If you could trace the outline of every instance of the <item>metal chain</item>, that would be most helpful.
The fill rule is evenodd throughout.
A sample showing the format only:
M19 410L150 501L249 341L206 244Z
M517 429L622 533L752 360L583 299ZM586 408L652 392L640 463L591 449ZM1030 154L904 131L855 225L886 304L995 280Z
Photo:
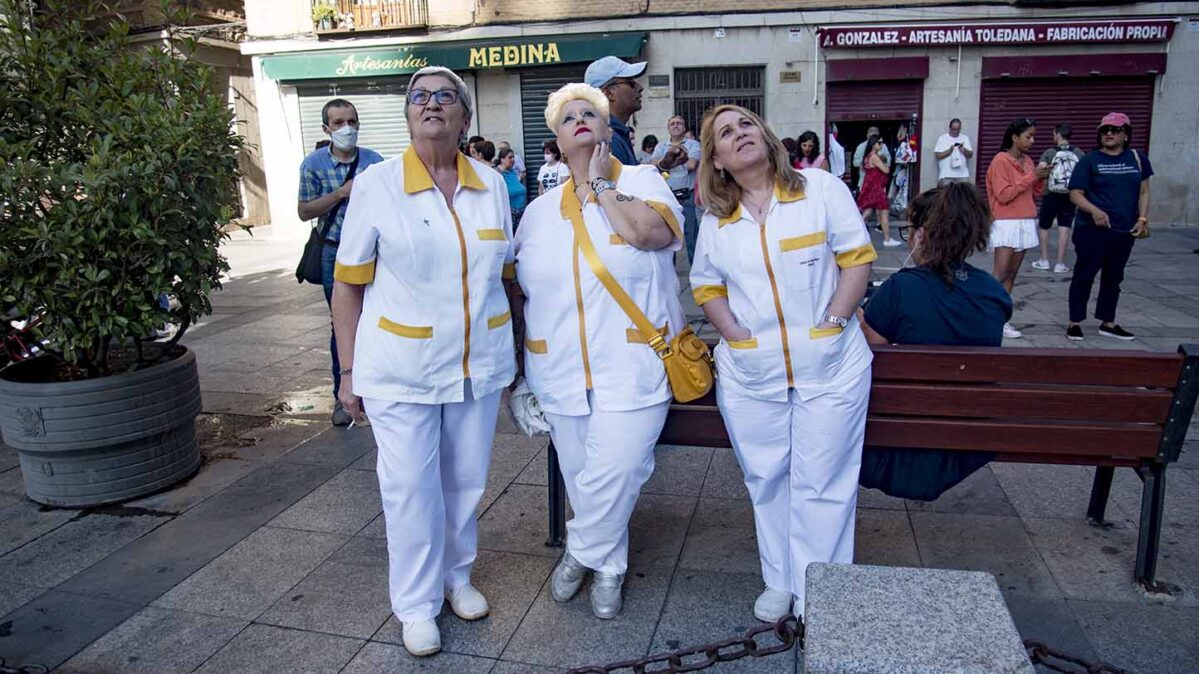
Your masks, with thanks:
M719 663L750 657L760 658L787 651L798 644L798 650L803 651L804 635L804 626L795 616L786 616L775 623L763 625L746 631L743 636L694 647L689 647L636 660L617 662L602 666L588 666L571 669L567 674L608 674L627 671L633 674L673 674L698 671ZM759 644L756 637L770 632L779 643L769 646Z
M1132 672L1101 662L1092 663L1077 657L1068 655L1052 649L1044 643L1030 639L1023 642L1029 658L1034 665L1039 664L1048 669L1065 674L1132 674Z
M49 668L42 665L32 664L19 667L9 666L4 658L0 656L0 674L49 674Z

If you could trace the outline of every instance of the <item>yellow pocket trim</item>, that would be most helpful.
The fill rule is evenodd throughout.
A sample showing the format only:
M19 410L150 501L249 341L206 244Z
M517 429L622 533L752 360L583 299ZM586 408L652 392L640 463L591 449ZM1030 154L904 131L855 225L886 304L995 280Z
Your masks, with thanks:
M511 318L511 311L507 311L499 315L488 318L488 329L495 329L501 327L509 322Z
M809 337L814 340L828 338L840 334L845 329L840 327L835 327L825 329L811 328L809 332Z
M728 298L728 291L726 286L722 285L704 285L693 288L693 296L697 305L701 306L710 301L719 297Z
M334 276L335 280L354 285L365 285L372 282L375 274L375 260L357 265L344 265L340 263L335 263Z
M505 241L507 240L503 229L495 228L493 229L480 229L476 230L477 235L480 240L491 241Z
M613 233L609 237L609 245L628 245L627 241L618 234Z
M843 269L858 266L872 262L876 260L878 256L872 244L868 243L863 246L840 253L836 255L836 262L838 266Z
M545 354L548 352L547 341L544 339L526 339L525 346L528 351L535 354Z
M626 339L629 344L648 344L648 342L639 329L633 328L626 329ZM662 336L666 336L668 333L668 326L665 325L657 329Z
M384 317L380 317L378 324L379 328L390 333L403 337L415 339L430 339L433 335L433 328L430 326L410 326L396 323Z
M780 239L779 243L781 252L785 252L810 247L822 244L827 241L827 232L823 231L791 238Z
M743 350L758 349L758 343L757 339L751 337L751 339L734 341L726 341L729 347L733 349Z
M502 279L512 280L516 278L516 267L515 263L504 263L502 270Z

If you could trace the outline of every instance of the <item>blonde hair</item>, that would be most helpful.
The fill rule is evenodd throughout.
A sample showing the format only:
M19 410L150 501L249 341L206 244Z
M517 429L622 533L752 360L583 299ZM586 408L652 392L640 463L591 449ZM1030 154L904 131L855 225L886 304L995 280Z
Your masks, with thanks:
M767 153L776 184L789 191L802 191L805 183L801 174L790 166L788 151L781 141L759 116L747 109L737 105L725 104L708 110L703 119L700 136L701 152L697 184L701 199L706 209L721 218L728 217L735 212L741 201L742 188L730 174L723 170L717 170L714 165L715 155L715 120L722 113L732 111L747 118L760 129L767 146Z
M609 117L609 103L606 97L599 89L583 83L570 83L553 92L548 98L545 113L545 118L548 128L556 134L563 107L569 102L575 100L584 100L596 108L606 123Z

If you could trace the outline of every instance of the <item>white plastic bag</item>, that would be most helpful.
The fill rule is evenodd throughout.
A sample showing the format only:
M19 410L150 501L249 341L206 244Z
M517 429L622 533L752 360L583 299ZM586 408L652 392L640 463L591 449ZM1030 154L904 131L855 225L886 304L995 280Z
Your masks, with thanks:
M528 387L524 378L519 378L509 397L509 407L515 423L522 432L531 437L535 435L549 433L550 427L534 395Z

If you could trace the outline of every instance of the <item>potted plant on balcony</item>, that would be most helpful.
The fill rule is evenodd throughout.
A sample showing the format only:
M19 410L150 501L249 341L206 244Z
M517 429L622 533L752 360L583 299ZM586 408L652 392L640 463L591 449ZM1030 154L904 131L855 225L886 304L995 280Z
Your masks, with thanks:
M331 30L333 22L337 16L337 11L332 5L324 2L316 2L312 8L312 18L314 23L321 30Z
M46 0L34 11L26 0L0 0L0 166L0 301L27 315L41 314L38 337L45 341L45 355L0 369L0 425L5 443L18 450L27 493L36 501L57 506L77 506L124 500L168 486L192 474L201 463L193 428L201 401L194 354L177 343L189 325L212 309L208 296L228 267L217 249L238 206L237 163L243 140L234 132L232 114L208 67L188 57L196 43L168 28L167 39L132 43L128 24L97 1ZM147 338L166 322L180 324L174 338L162 342ZM182 24L187 18L162 4L168 24ZM167 309L160 300L168 294L177 298L177 308Z

